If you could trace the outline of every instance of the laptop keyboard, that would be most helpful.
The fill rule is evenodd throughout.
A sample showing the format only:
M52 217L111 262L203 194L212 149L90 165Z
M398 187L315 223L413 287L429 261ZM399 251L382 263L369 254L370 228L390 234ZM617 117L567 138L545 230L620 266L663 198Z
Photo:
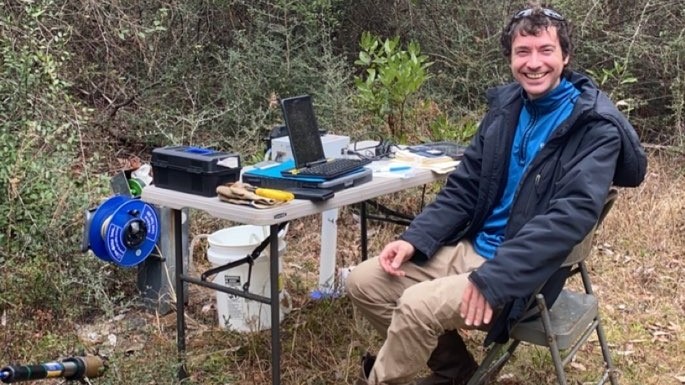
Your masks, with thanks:
M356 170L365 165L371 163L371 160L367 159L357 159L337 158L327 162L303 168L297 171L297 176L318 177L328 179L332 179Z

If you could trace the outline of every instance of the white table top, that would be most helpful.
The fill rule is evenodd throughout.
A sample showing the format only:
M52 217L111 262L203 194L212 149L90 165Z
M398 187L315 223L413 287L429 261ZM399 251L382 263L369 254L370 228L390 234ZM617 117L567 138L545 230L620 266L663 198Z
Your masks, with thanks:
M149 203L167 207L174 209L191 208L202 210L215 217L229 220L241 223L261 226L275 224L360 202L383 195L404 190L442 179L446 177L426 169L412 168L411 176L404 178L378 175L374 174L372 180L363 184L335 192L334 197L325 201L317 202L297 199L275 207L264 209L259 209L249 206L232 204L220 201L218 197L205 197L152 186L145 187L142 192L142 200Z

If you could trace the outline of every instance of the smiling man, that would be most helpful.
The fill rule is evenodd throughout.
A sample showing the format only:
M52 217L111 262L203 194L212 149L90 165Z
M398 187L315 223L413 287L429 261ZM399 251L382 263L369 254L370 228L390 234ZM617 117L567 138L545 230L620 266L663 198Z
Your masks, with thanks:
M543 291L549 305L553 303L564 284L568 271L559 267L573 247L584 238L596 222L611 186L635 187L642 183L646 170L646 158L633 127L589 78L568 69L572 48L569 24L562 15L550 8L532 7L516 13L502 32L501 44L516 82L488 90L489 108L459 166L450 176L436 199L419 214L399 239L386 245L378 256L360 264L349 275L346 287L355 306L386 339L376 357L368 354L363 358L360 384L409 384L426 363L432 371L431 376L418 380L420 385L465 384L477 367L457 330L477 328L489 330L485 343L507 340L509 325L517 320L530 294L543 282L548 282Z
M528 99L534 100L544 96L560 84L563 71L569 61L568 45L565 50L561 44L559 33L567 34L567 31L560 31L556 28L546 28L536 31L536 24L519 24L517 31L517 36L509 43L505 42L505 49L510 57L512 74L526 92ZM566 34L562 39L569 39Z

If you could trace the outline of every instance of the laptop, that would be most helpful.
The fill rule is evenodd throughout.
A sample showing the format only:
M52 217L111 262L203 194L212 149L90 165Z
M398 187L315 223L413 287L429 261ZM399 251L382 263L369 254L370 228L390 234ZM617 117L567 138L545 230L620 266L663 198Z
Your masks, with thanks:
M294 168L280 171L282 175L293 178L315 178L332 179L360 170L365 165L371 163L370 159L353 159L341 158L327 159L324 154L324 150L313 107L311 96L305 95L281 99L281 105L286 127L288 131L292 154L295 164Z
M245 171L242 175L242 181L257 187L275 188L290 191L296 188L319 189L328 189L333 191L337 191L351 187L357 186L372 180L372 169L363 167L334 179L327 179L316 177L299 177L295 178L282 175L282 171L294 168L295 164L291 158L285 162L258 168L251 168Z

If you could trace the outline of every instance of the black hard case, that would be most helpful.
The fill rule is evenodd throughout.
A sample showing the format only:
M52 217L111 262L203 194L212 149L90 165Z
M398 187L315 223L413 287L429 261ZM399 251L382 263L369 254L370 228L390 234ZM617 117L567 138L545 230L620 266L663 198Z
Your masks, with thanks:
M192 194L210 197L217 195L216 186L237 181L240 175L240 158L238 154L188 146L171 146L153 149L152 154L153 182L157 187L169 189ZM217 163L229 157L237 158L237 168L225 167Z

